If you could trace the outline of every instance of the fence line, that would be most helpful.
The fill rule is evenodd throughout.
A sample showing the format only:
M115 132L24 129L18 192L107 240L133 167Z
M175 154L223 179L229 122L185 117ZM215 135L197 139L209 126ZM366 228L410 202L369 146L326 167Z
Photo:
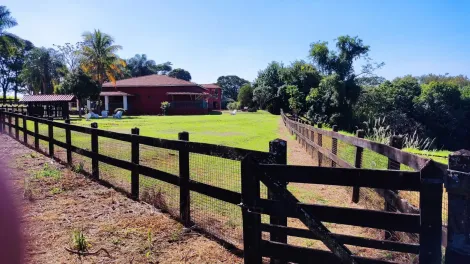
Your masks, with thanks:
M235 210L241 202L241 191L240 187L241 177L236 168L217 168L213 163L229 164L229 166L239 166L241 160L248 154L256 158L257 162L270 164L279 160L278 154L189 141L189 135L186 131L179 134L179 140L171 140L140 136L137 128L132 129L131 134L120 133L99 129L97 123L92 123L90 128L71 124L69 119L62 123L11 112L4 112L0 110L0 131L8 134L19 141L20 133L23 133L23 143L39 150L44 147L48 155L60 159L71 166L84 163L84 159L91 160L90 176L97 180L103 180L108 177L103 167L106 164L128 172L123 178L130 177L130 188L121 188L118 183L110 182L114 186L125 191L133 199L145 198L162 199L157 196L164 196L167 210L187 227L195 226L204 231L237 247L242 246L241 211ZM156 167L143 161L148 158L153 158L156 151L176 151L178 157L167 171L162 164L157 163ZM91 148L73 142L71 134L78 133L89 136L87 140L91 143ZM115 152L128 152L130 157L120 158L102 153L108 148ZM203 175L211 169L221 173L215 179L208 179ZM238 232L224 230L227 221ZM179 195L173 192L164 193L164 189L173 187L178 191ZM129 142L130 148L118 149L118 144L123 144ZM115 141L114 145L106 145L102 139L109 139ZM54 130L64 130L63 138L55 138L59 135ZM235 170L233 174L223 174L222 170ZM149 191L149 186L156 186L157 191ZM42 134L39 129L46 126L46 133ZM149 156L145 152L150 146L152 152ZM224 222L218 222L218 218L229 218ZM64 155L60 155L59 148L63 149ZM225 175L234 179L222 179ZM224 185L219 182L232 181ZM170 200L176 202L179 198L179 203L170 203ZM228 163L229 160L237 163ZM158 206L162 204L153 204Z

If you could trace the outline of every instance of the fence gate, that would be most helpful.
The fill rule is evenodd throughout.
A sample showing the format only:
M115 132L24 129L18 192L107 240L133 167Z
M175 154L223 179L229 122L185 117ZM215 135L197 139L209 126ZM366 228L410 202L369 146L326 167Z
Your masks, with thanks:
M419 263L441 263L441 239L442 217L441 213L442 195L442 182L439 169L435 165L433 161L429 161L420 172L387 170L376 170L299 166L258 164L248 156L242 162L242 204L245 263L261 263L263 257L271 258L271 263L395 263L385 260L362 257L353 255L346 245L414 254L419 255ZM420 214L411 214L301 203L285 186L290 182L309 184L316 184L416 191L420 193ZM419 234L419 243L408 243L386 240L381 240L331 233L322 222L332 223ZM295 246L287 243L288 236L319 240L331 251ZM307 229L287 227L287 218L298 218ZM266 185L271 195L266 199L260 198L260 183ZM261 215L270 215L269 223L262 223ZM267 236L262 233L269 233L270 240L266 240Z

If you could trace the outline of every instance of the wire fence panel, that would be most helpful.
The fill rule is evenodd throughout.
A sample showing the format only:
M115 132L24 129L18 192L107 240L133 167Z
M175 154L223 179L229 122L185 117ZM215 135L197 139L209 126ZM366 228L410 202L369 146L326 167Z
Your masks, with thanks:
M154 205L158 208L169 213L175 218L179 218L179 186L175 186L171 184L158 180L142 175L140 175L140 199ZM140 159L139 160L139 164L145 166L178 176L179 178L179 153L178 151L148 146L144 145L140 145L139 150Z
M113 166L102 162L99 162L100 179L105 181L127 193L131 193L131 171ZM119 140L103 137L98 137L98 153L105 156L110 157L121 160L131 162L131 143Z
M92 167L91 158L86 157L78 153L72 153L73 169L77 172L84 172L88 174L92 174ZM75 131L71 131L71 142L72 146L80 148L91 152L91 135L89 134L79 132Z
M237 245L241 244L242 238L242 224L241 211L238 206L191 191L191 216L196 225L202 228L214 236L225 239L233 244ZM196 181L224 189L240 193L241 191L241 162L234 160L200 154L190 153L190 179Z
M53 135L54 139L63 143L66 143L65 128L53 127ZM66 162L67 160L67 153L66 149L55 145L54 148L54 157L60 160L61 161Z

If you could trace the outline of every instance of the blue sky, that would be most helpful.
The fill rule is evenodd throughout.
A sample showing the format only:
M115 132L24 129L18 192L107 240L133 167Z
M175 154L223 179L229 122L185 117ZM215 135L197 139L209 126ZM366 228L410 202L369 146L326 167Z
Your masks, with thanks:
M227 0L211 1L156 1L84 0L80 1L46 0L39 1L3 0L2 4L9 8L19 25L9 31L31 41L37 46L51 47L55 44L80 41L82 32L99 29L113 36L118 44L124 47L119 53L122 58L128 58L137 53L143 53L158 63L171 60L174 67L184 68L190 72L195 82L202 83L215 82L218 76L234 74L251 81L256 77L258 70L265 68L269 62L275 60L289 63L297 59L307 59L310 43L321 40L332 42L336 37L347 34L361 37L365 44L371 45L370 56L375 60L387 64L376 73L389 79L407 74L419 75L429 73L442 74L446 73L470 75L470 1L386 1L282 1L278 0L262 1Z

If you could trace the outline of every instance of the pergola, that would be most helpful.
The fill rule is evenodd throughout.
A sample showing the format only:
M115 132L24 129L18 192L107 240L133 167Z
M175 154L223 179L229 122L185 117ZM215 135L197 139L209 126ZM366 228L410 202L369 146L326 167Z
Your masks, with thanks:
M58 118L69 119L69 103L72 102L76 99L74 95L26 95L18 102L22 103L27 104L27 111L28 115L40 117L45 118Z

